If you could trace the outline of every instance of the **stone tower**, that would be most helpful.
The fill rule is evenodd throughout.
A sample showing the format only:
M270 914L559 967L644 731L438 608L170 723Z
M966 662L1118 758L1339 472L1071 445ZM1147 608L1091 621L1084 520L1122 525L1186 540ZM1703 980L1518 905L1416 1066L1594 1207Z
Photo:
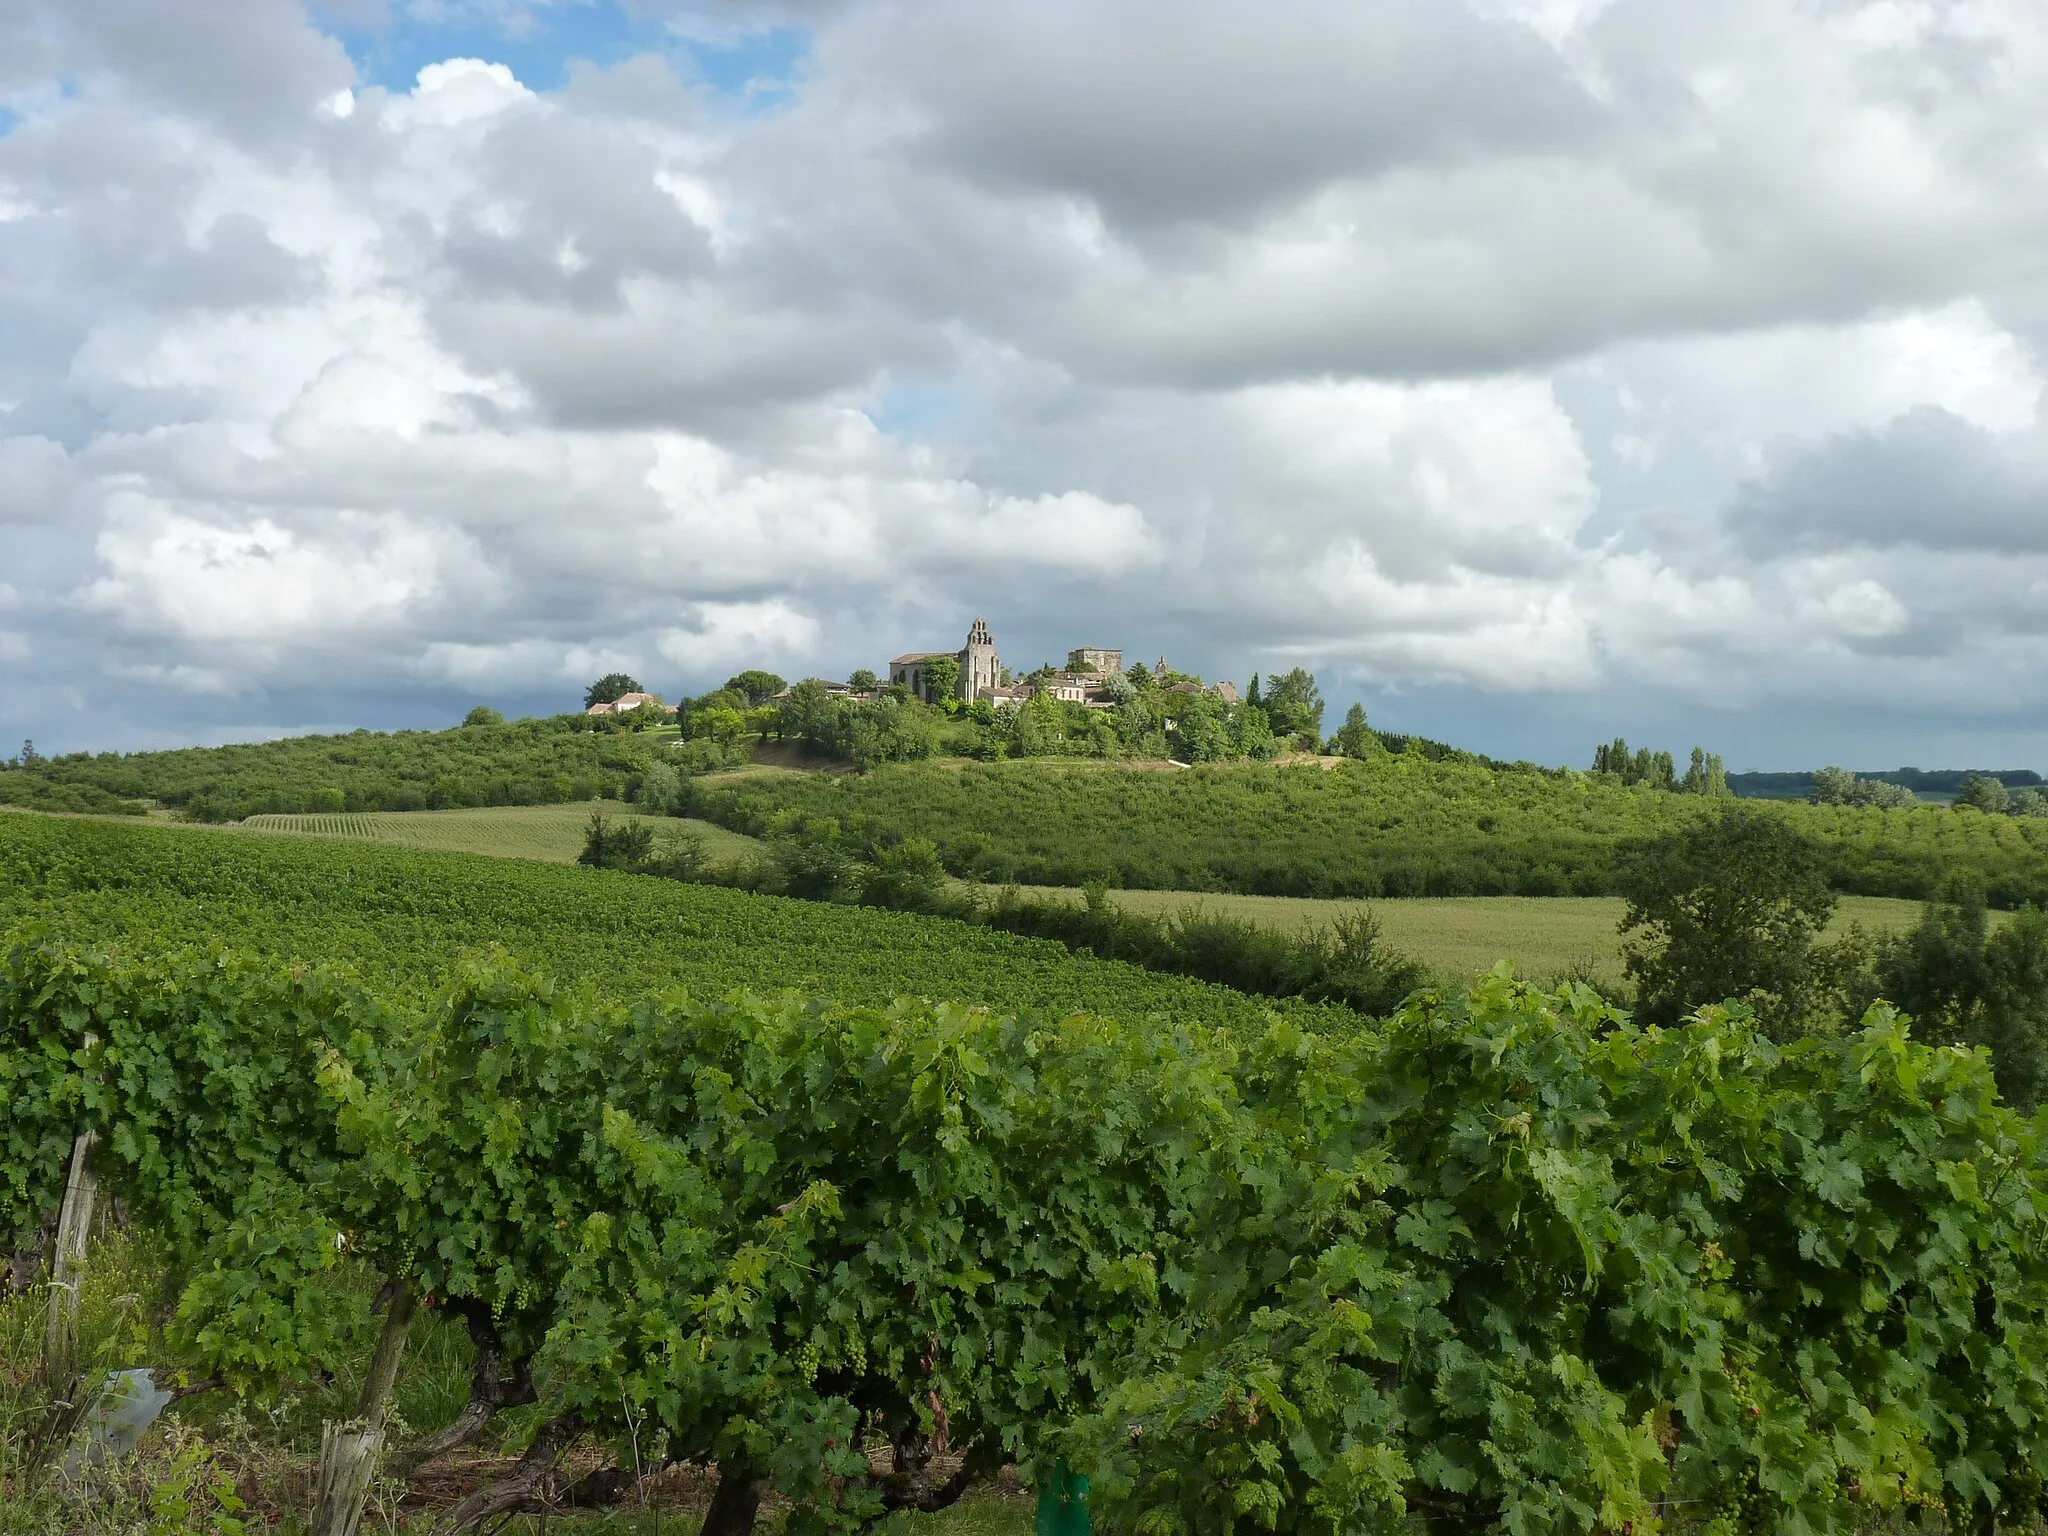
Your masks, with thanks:
M960 696L970 703L999 685L1001 674L1001 666L991 634L983 618L977 617L973 622L965 645L958 655L960 678Z

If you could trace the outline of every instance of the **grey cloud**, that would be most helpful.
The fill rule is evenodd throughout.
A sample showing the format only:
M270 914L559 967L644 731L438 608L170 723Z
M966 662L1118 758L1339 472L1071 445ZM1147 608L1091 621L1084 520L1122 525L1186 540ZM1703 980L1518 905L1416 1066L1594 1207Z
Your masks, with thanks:
M913 154L984 183L1083 196L1119 227L1188 220L1239 224L1339 180L1369 179L1393 169L1442 166L1481 153L1541 154L1587 140L1602 116L1551 49L1526 29L1430 0L1392 0L1371 6L1310 3L1253 8L1223 0L1177 5L1104 6L1054 0L1025 8L947 3L876 13L879 25L856 24L819 51L823 71L872 71L918 115Z
M309 121L318 101L354 83L355 70L341 44L311 25L298 5L282 0L207 0L201 5L168 5L156 0L27 0L45 33L55 38L56 67L67 74L111 76L156 105L220 124L251 150L262 153L301 136L291 130Z
M320 279L320 263L284 250L273 241L264 225L252 215L231 212L215 222L196 243L172 246L145 269L131 291L148 303L169 308L229 309L270 306L310 295Z
M70 460L61 445L41 436L0 437L0 523L54 520L63 510L78 482Z
M684 282L710 265L707 235L656 182L662 161L649 146L588 123L520 113L491 136L476 166L478 184L441 247L456 285L481 299L504 295L584 309L617 305L622 282L633 276L649 275Z
M2048 552L2048 443L2038 431L2013 440L1984 431L1946 411L1922 408L1878 429L1838 435L1817 443L1782 447L1765 473L1745 488L1726 516L1730 526L1753 555L1850 548Z

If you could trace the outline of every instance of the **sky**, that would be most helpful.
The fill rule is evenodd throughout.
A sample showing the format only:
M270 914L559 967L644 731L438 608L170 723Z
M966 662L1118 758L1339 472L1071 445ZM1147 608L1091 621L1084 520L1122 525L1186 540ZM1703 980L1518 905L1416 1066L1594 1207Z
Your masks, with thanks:
M826 677L957 642L978 614L1019 671L1092 644L1222 679L1310 666L1332 708L1497 755L1586 765L1597 740L1722 751L1731 768L2048 766L2048 9L2035 0L1060 0L332 0L11 0L0 8L0 737L56 753L241 740L308 730L449 725L479 701L515 714L576 708L590 678L620 668L673 700L748 666Z

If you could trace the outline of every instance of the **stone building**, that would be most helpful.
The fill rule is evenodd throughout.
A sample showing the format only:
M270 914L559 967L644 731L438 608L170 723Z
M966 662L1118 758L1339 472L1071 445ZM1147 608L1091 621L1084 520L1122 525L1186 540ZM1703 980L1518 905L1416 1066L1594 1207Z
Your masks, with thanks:
M1069 651L1066 667L1068 673L1094 673L1100 677L1124 671L1121 649L1097 647L1080 647Z
M930 662L949 657L958 663L957 696L967 702L989 695L1003 683L1002 666L985 619L977 617L973 622L965 643L959 651L948 653L909 653L890 662L890 684L906 686L924 702L933 703L927 683L927 669Z

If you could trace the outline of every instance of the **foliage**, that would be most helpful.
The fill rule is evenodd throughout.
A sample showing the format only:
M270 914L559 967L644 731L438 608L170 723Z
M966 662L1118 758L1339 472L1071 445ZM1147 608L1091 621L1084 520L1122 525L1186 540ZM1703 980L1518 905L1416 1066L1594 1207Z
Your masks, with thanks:
M468 712L462 723L467 726L501 725L505 723L503 714L492 707L484 705L477 705Z
M969 908L962 914L1012 932L1059 939L1070 947L1163 972L1183 974L1253 993L1340 1003L1369 1016L1389 1014L1426 979L1421 965L1387 949L1371 913L1346 914L1301 934L1289 934L1239 918L1196 910L1156 916L1120 910L1109 901L1105 887L1090 886L1081 905L1056 898L1033 898L1005 889L992 904Z
M1997 1066L2000 1083L2008 1099L2030 1110L2048 1098L2048 915L2029 907L1992 935L1981 891L1964 881L1948 901L1930 904L1921 923L1910 932L1879 946L1863 993L1891 1001L1915 1019L1918 1032L1930 1041L1988 1047Z
M2010 806L2006 788L1998 779L1985 775L1972 774L1965 778L1959 790L1955 804L1957 810L1968 808L1991 814L2004 814Z
M797 684L779 710L777 730L819 755L849 761L864 769L881 764L931 758L938 751L938 712L914 699L883 698L851 700L830 696L816 680Z
M2048 1290L2040 1154L2035 1127L1999 1106L1983 1056L1914 1045L1896 1014L1875 1008L1852 1037L1775 1047L1737 1011L1711 1008L1679 1029L1639 1028L1582 989L1545 997L1501 973L1467 997L1420 997L1382 1032L1332 1044L1275 1036L1249 1067L1283 1146L1217 1203L1186 1311L1146 1330L1147 1362L1070 1436L1070 1457L1096 1480L1092 1498L1119 1525L1150 1531L1396 1532L1416 1513L1430 1530L1566 1533L1654 1527L1668 1502L1702 1512L1712 1530L1848 1533L1888 1514L1932 1507L1973 1528L2029 1517L2039 1500Z
M468 724L451 730L292 737L264 743L129 754L76 754L44 760L32 769L0 774L0 801L46 809L119 810L127 803L150 799L181 811L187 819L208 822L236 821L257 814L300 814L558 803L629 793L658 750L650 738L593 730L582 715L495 724Z
M788 686L783 678L771 672L760 669L749 669L729 678L723 686L724 690L742 695L750 705L761 705L782 692Z
M1808 1013L1814 984L1813 941L1827 924L1835 900L1813 849L1783 822L1751 808L1729 805L1714 820L1702 821L1636 852L1626 877L1627 910L1621 931L1642 936L1627 952L1626 971L1637 987L1637 1013L1648 1021L1668 1024L1706 1003L1741 997L1773 1028L1790 1028Z
M1884 808L1904 807L1917 803L1918 798L1911 789L1881 780L1861 778L1848 770L1831 766L1816 771L1812 776L1812 787L1807 798L1816 804L1866 805Z
M1730 795L1724 762L1720 755L1706 752L1702 747L1696 746L1692 749L1689 766L1677 786L1680 792L1724 798Z
M1269 678L1263 699L1263 710L1269 720L1272 734L1284 740L1305 736L1320 738L1324 705L1314 675L1298 667L1283 675Z
M631 819L615 824L601 812L592 812L586 828L585 843L577 862L587 867L629 870L639 869L652 858L654 841L652 829L643 821Z
M622 672L614 672L597 679L586 688L583 707L587 710L598 703L611 704L627 694L644 691L640 683L629 675Z
M948 654L930 657L923 665L923 697L926 702L942 707L957 702L960 688L960 666L957 658Z
M1845 1533L1891 1512L1931 1507L1972 1528L2036 1513L2048 1412L2048 1199L2035 1127L2000 1106L1983 1055L1916 1045L1891 1010L1876 1007L1852 1036L1775 1046L1738 1010L1711 1009L1673 1030L1635 1025L1582 988L1543 995L1497 973L1469 996L1420 994L1381 1029L1321 1036L1281 1021L1248 1038L1080 1015L1025 1020L951 1005L579 1000L500 962L467 970L430 1002L387 1004L340 977L213 952L142 959L30 939L7 948L0 983L3 1054L44 1058L67 1111L106 1135L110 1190L177 1253L184 1359L244 1385L336 1365L341 1343L325 1325L338 1244L479 1329L541 1385L540 1415L564 1434L665 1439L668 1454L772 1479L794 1532L864 1528L905 1491L859 1454L868 1435L910 1445L940 1433L975 1466L1013 1457L1033 1479L1060 1453L1091 1474L1110 1521L1141 1530L1392 1531L1412 1512L1433 1528L1567 1534L1652 1525L1668 1499L1735 1529ZM8 1156L8 1182L54 1194L54 1175Z
M1366 758L1379 748L1378 740L1368 725L1365 710L1361 704L1355 703L1349 707L1343 724L1333 738L1331 744L1332 750L1339 755L1349 758Z
M1631 754L1624 738L1616 737L1613 743L1596 747L1593 764L1593 772L1613 775L1626 785L1646 784L1653 788L1671 790L1677 787L1675 765L1671 753L1643 748Z
M871 669L861 668L851 673L847 681L848 687L861 692L873 692L880 688L880 680Z
M1411 739L1400 747L1332 768L1220 762L1177 773L1055 762L893 764L861 776L792 775L694 783L694 814L757 836L779 815L833 821L864 850L916 835L936 842L949 873L996 883L1078 886L1097 880L1128 888L1309 896L1610 895L1622 889L1622 850L1719 814L1715 798L1622 787L1612 776L1558 773L1449 756L1436 761ZM1931 810L1785 804L1764 809L1812 843L1830 886L1847 893L1926 899L1958 872L1974 874L1996 906L2048 902L2048 824L2036 819L1957 816Z

